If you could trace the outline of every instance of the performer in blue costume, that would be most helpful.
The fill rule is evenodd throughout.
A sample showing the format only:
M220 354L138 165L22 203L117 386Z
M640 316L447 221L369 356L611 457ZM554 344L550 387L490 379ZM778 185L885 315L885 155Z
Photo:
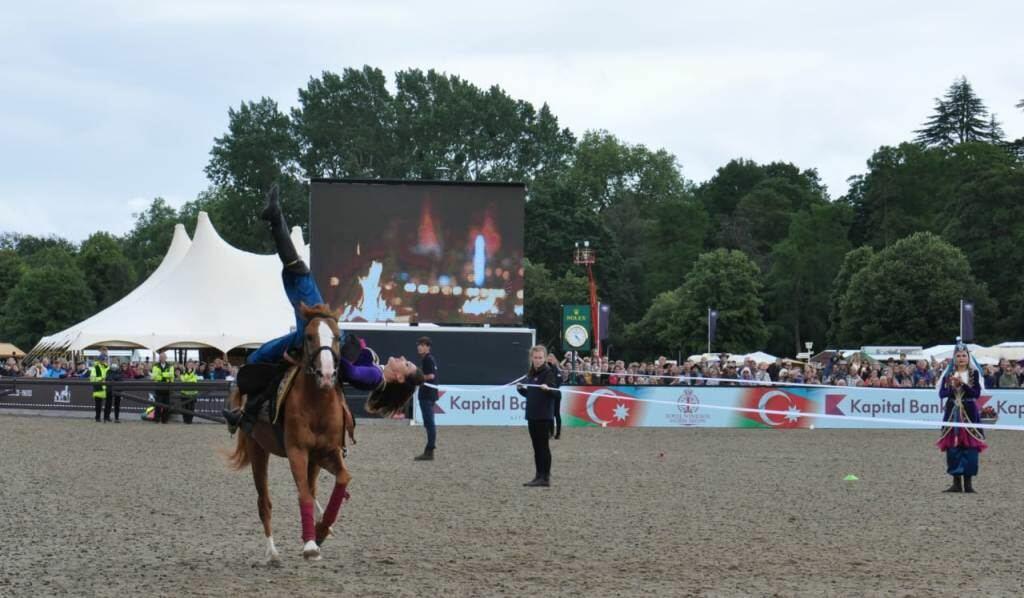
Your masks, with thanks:
M943 422L962 424L980 423L980 416L977 402L984 388L980 367L973 360L966 346L958 339L953 359L938 382L939 397L945 399ZM988 448L982 429L971 427L957 427L947 426L942 428L942 433L937 445L940 450L946 453L947 473L953 477L953 484L946 492L975 493L972 480L979 472L979 454Z
M247 358L247 364L280 364L288 353L301 351L303 335L307 323L299 309L300 304L312 306L324 303L319 289L308 267L298 254L289 234L289 229L280 207L278 186L274 185L267 195L267 202L260 218L267 221L279 256L283 264L282 279L285 292L294 310L296 322L294 331L265 343ZM423 374L415 364L407 361L404 357L391 358L382 367L375 353L362 345L354 335L346 335L338 362L338 383L347 382L358 389L372 391L365 407L367 411L389 415L402 409L417 387L423 383ZM232 433L239 427L249 433L262 405L273 390L250 394L242 411L223 410L223 414Z

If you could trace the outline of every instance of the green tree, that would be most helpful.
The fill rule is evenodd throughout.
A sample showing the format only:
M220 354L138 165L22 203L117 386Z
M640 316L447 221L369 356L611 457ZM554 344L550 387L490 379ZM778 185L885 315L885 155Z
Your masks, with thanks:
M896 147L884 146L878 149L867 162L868 170L867 174L850 177L850 190L841 200L851 207L855 215L850 235L853 245L869 244L879 249L915 232L924 231L939 232L938 220L943 209L951 200L951 181L953 177L947 161L948 151L941 149L928 149L916 144L904 143Z
M137 280L145 280L157 267L165 256L173 237L174 225L181 222L176 211L160 197L154 199L146 210L133 214L135 221L134 227L124 238L124 254L132 259Z
M708 231L709 245L742 250L747 253L766 271L769 266L768 257L772 247L785 236L791 215L812 205L819 205L828 202L827 192L815 169L802 170L790 163L776 162L760 165L752 161L739 159L731 161L717 171L715 176L697 189L696 196L711 217L711 226Z
M210 180L217 185L232 188L240 192L258 195L268 190L271 184L288 175L294 175L297 167L298 145L292 134L291 122L287 115L280 111L276 102L265 97L256 102L243 102L238 109L230 108L228 115L228 132L222 136L215 138L210 159L205 171Z
M961 143L977 141L999 141L993 138L989 123L989 113L983 102L976 94L966 78L962 76L953 83L942 98L935 98L935 111L922 128L915 131L918 135L915 141L927 146L949 147Z
M561 278L554 276L549 269L544 266L524 260L525 279L524 324L537 330L537 341L552 350L559 350L561 346L561 329L562 305L586 303L581 299L588 296L588 283L586 279L567 269Z
M24 257L24 263L27 268L38 268L46 266L54 266L62 269L75 267L75 251L68 251L65 247L58 245L51 245L53 246L44 247Z
M1020 325L1020 314L1014 310L1021 279L1020 264L1024 263L1024 166L1003 164L973 177L958 188L943 234L944 238L955 245L966 254L973 272L987 283L992 295L1003 309L1001 331L1008 338L1020 338L1024 333Z
M86 280L92 292L96 309L101 310L119 300L130 292L136 286L133 266L123 253L119 243L113 236L105 232L96 232L84 241L76 259L79 270L86 274Z
M848 291L850 282L854 275L866 266L874 256L874 249L870 246L864 245L847 252L835 277L831 284L829 307L829 325L826 344L821 346L832 346L836 348L843 348L848 346L847 339L842 336L842 302Z
M761 312L763 301L761 275L758 268L751 259L740 251L720 249L700 256L679 289L659 295L642 319L628 328L627 335L631 347L636 347L642 343L666 352L702 352L706 349L707 335L707 307L717 308L719 315L716 338L712 349L733 352L747 352L764 347L768 334Z
M311 78L304 89L299 89L299 106L291 110L292 122L300 150L299 162L305 175L310 178L331 177L401 178L406 176L408 165L397 133L394 101L386 86L386 77L380 69L365 66L361 69L346 68L340 75L325 71L320 78Z
M52 334L86 318L94 312L92 293L81 272L76 266L63 264L31 268L22 275L17 285L10 291L0 317L0 327L14 344L27 349L34 346L42 336Z
M11 289L15 287L26 269L23 261L13 249L0 249L0 306L3 306ZM5 338L4 331L0 328L0 338Z
M805 341L813 341L817 347L824 347L827 333L831 286L850 248L847 236L851 212L844 204L826 204L812 207L793 216L786 238L773 248L771 258L772 264L768 282L771 305L768 311L773 317L773 325L776 329L775 340L768 349L783 354L803 351Z
M869 343L886 344L906 344L927 346L951 341L958 333L957 311L960 299L974 300L978 314L994 313L994 304L989 297L987 287L976 280L963 252L932 233L916 233L889 246L875 254L865 266L852 276L848 289L841 302L841 336L856 345ZM979 328L988 324L980 321Z
M37 252L47 248L59 248L70 254L74 254L76 250L75 244L66 239L53 235L45 237L39 237L31 235L25 235L11 232L0 235L0 249L7 249L15 251L20 257L25 258Z

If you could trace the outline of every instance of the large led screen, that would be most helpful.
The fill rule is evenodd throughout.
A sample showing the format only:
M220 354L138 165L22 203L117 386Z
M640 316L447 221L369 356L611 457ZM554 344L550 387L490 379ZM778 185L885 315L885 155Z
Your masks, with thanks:
M458 324L521 324L523 312L523 251L525 188L522 184L389 182L339 180L313 180L311 188L310 221L312 270L327 303L342 310L341 321Z

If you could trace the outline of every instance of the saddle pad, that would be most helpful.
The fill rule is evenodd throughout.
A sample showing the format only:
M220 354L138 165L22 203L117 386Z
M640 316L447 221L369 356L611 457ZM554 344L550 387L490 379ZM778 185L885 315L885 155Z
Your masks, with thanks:
M282 378L277 390L274 408L274 416L271 423L276 424L280 416L284 400L290 390L296 375L299 371L300 367L292 364L287 370Z

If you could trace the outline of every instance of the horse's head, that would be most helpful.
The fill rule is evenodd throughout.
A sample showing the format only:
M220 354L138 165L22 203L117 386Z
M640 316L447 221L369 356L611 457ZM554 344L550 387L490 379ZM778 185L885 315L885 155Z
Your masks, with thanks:
M303 332L304 338L304 365L309 373L315 377L320 388L325 390L335 386L340 348L340 332L337 324L340 312L331 310L327 304L321 304L310 307L300 303L299 310L307 324Z

